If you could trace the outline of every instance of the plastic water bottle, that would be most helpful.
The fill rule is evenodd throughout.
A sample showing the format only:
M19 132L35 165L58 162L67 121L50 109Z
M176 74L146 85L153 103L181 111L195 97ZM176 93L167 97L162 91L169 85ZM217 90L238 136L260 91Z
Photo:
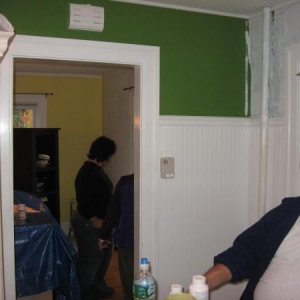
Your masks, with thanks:
M192 282L189 287L189 293L197 299L195 300L208 300L209 298L209 289L207 283L206 285L206 280L205 276L201 275L194 275L192 279Z
M154 300L156 299L156 285L155 280L149 271L149 266L148 259L146 258L141 258L140 267L139 271L135 276L133 282L133 292L134 300L139 300L143 299Z

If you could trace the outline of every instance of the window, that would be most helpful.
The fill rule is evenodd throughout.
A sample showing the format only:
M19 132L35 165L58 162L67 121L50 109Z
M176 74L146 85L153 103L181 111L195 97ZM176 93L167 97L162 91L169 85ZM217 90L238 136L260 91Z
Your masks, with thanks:
M33 127L43 128L47 127L47 96L42 94L43 95L37 94L14 94L13 113L13 127L18 128L35 128Z
M25 105L23 106L15 105L13 111L13 127L16 128L32 128L36 127L36 120L35 122L36 114L36 106Z

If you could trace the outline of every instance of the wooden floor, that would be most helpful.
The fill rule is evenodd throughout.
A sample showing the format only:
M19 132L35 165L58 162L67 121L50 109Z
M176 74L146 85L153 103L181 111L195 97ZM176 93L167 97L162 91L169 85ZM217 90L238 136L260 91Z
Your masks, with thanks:
M119 274L118 258L118 254L117 250L114 250L112 256L108 270L105 277L105 282L106 280L107 285L115 290L115 292L111 298L107 298L110 300L123 300L123 294L121 282ZM77 248L76 241L73 235L71 237L71 241L75 248Z
M113 288L115 291L114 296L108 299L112 300L123 300L123 294L122 287L119 274L118 259L118 254L117 250L114 250L112 256L111 262L110 263L109 268L105 277L106 282L108 286Z

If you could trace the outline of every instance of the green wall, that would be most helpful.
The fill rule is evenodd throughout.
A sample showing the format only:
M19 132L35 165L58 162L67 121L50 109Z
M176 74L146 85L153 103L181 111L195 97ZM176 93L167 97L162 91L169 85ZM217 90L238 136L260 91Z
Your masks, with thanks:
M139 5L116 2L105 0L90 0L87 4L104 7L105 13L105 24L103 33L68 29L69 19L69 1L63 0L1 0L0 12L6 16L14 27L16 34L114 42L160 46L160 115L222 116L233 116L240 117L244 116L245 96L245 63L246 47L245 40L246 20L235 18ZM86 4L82 1L74 0L70 3Z

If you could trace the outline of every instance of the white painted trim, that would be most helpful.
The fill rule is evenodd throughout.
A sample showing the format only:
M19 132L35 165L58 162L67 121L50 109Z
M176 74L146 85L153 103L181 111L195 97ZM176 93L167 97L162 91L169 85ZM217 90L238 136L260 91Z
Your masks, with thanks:
M14 251L14 235L13 212L13 179L13 169L12 158L13 154L12 143L12 121L13 103L12 99L13 91L13 67L12 69L13 59L7 52L0 66L0 102L1 106L0 115L0 137L1 187L1 195L0 193L2 207L1 210L1 216L2 222L1 227L3 235L2 245L3 251L3 263L4 289L5 299L16 299L15 294L15 274Z
M269 127L279 127L286 126L288 122L287 118L269 118Z
M261 118L249 118L227 117L212 117L190 116L159 116L158 123L159 126L186 126L190 125L201 126L222 126L245 127L261 127ZM273 127L279 127L284 126L288 123L286 118L269 118L269 125Z
M179 5L168 4L164 3L160 3L152 1L136 0L112 0L110 1L121 2L130 3L134 4L150 6L159 7L164 7L164 8L180 10L187 11L202 13L209 14L225 16L238 18L249 19L249 16L245 15L236 14L210 10L205 9L195 8Z
M263 57L262 92L262 98L261 121L261 130L260 153L259 176L259 187L258 210L258 217L260 218L266 213L267 195L267 184L268 176L267 172L268 166L267 167L268 157L268 125L269 117L268 113L269 99L269 81L270 73L269 75L270 55L270 10L269 6L264 8L263 27Z
M238 126L243 127L256 126L260 126L260 118L243 118L221 117L213 117L181 116L159 116L159 126L185 126L189 125L204 126Z
M0 57L2 57L7 49L8 47L9 41L14 34L14 32L10 32L0 31Z
M66 222L62 222L64 223L60 223L60 226L63 232L64 232L67 236L69 231L70 225L70 223Z
M300 167L300 119L300 106L299 83L299 77L295 75L299 72L300 64L300 44L295 44L297 45L292 45L286 49L285 57L286 63L285 75L286 80L285 85L285 93L287 100L286 113L288 121L288 126L287 133L288 137L287 162L287 192L287 196L296 196L300 194L300 185L299 187L300 173L299 171Z
M103 78L103 75L89 75L81 74L63 73L54 73L34 72L30 72L20 71L15 73L18 75L31 76L39 76L56 77L72 77L89 78Z
M0 66L0 144L1 166L1 190L2 214L3 249L5 280L5 300L15 299L14 235L13 212L13 164L12 121L13 89L13 66L15 58L22 58L64 60L88 62L114 63L135 66L135 84L139 84L135 97L135 106L140 109L135 111L135 117L140 121L135 124L134 138L140 143L135 143L135 159L134 172L139 175L136 179L135 186L135 195L136 207L139 207L139 214L135 214L137 221L140 225L139 232L135 231L135 240L139 242L135 254L137 262L140 253L152 258L154 271L157 252L155 247L156 227L156 216L152 213L154 200L152 190L156 173L159 174L157 168L152 168L155 164L155 134L159 109L159 47L124 44L77 40L26 36L17 35L11 45Z

